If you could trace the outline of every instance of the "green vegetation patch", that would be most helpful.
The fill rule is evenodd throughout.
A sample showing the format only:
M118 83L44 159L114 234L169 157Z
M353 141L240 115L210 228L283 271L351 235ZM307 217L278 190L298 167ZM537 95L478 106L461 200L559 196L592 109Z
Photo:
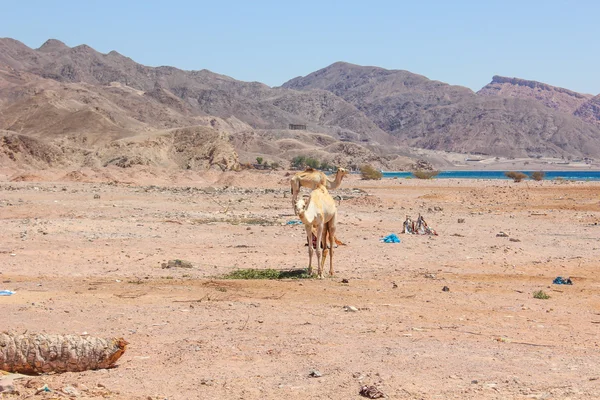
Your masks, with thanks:
M533 297L537 299L541 299L545 300L550 298L550 296L543 291L541 290L540 290L533 293Z
M264 279L307 279L311 278L306 269L294 270L256 269L249 268L251 269L241 269L235 270L223 276L224 279L243 279L247 280Z
M411 173L417 178L420 179L431 179L438 175L440 171L430 170L416 170Z
M505 176L511 179L513 179L514 182L520 182L528 177L527 175L521 172L515 171L507 171L509 172L505 172Z
M382 179L382 172L376 169L376 168L369 164L365 164L360 167L361 176L363 180L378 180Z

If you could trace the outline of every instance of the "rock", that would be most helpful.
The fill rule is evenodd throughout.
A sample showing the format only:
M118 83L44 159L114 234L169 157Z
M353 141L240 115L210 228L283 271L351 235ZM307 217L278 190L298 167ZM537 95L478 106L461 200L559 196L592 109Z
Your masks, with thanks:
M67 386L62 389L62 391L63 393L72 397L78 397L80 394L78 390L71 386Z
M465 219L463 218L459 218L458 221L458 223L465 223Z
M309 376L317 378L320 377L322 377L322 373L320 371L316 370L312 370L309 372Z
M514 238L510 238L509 241L514 242L521 242L520 239Z
M162 263L162 267L163 269L174 268L193 268L193 266L191 262L183 260L177 259L173 260L170 260L166 263Z
M384 398L385 396L386 395L382 392L375 386L374 385L370 386L365 385L360 388L359 394L363 396L371 399Z
M357 312L358 310L359 309L353 306L352 306L347 305L343 307L346 312Z
M346 284L347 284L349 283L348 279L344 279L346 278L342 279L341 283Z
M506 233L502 231L500 231L497 235L496 233L496 237L508 237L510 236Z
M94 199L100 199L100 195L99 194L95 194L94 197Z
M431 163L423 159L420 159L413 163L410 167L411 170L423 170L432 171L433 167Z
M0 380L0 393L2 393L11 394L16 392L15 388L13 384L12 380L10 380L4 381Z
M442 289L442 291L447 292L451 291L450 290L448 286L444 286Z

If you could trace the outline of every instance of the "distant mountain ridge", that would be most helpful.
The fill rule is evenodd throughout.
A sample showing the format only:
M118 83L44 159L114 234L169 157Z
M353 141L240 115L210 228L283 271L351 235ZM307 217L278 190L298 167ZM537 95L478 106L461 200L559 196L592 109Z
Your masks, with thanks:
M292 79L280 87L273 88L258 82L244 82L206 70L185 71L172 67L146 67L115 51L103 54L86 45L70 47L52 38L35 50L13 39L0 39L0 130L14 139L0 142L0 163L2 152L11 160L8 148L37 150L46 143L54 146L43 154L53 154L52 159L99 165L175 165L193 168L217 165L221 168L236 168L238 154L244 163L264 154L280 164L297 155L318 155L321 159L341 165L369 162L388 169L405 165L412 151L407 146L427 149L510 157L543 155L600 157L600 96L587 95L533 81L495 76L490 83L476 93L466 87L450 85L407 71L386 69L339 62L305 76ZM300 132L287 130L289 124L305 125L308 130ZM181 143L187 143L197 150L183 153ZM32 140L15 141L14 134L31 136ZM202 140L208 140L212 145L202 147ZM216 148L220 157L210 159Z
M283 165L296 155L319 153L323 161L335 161L342 165L368 159L381 166L389 165L389 161L398 158L398 154L384 154L395 139L379 128L354 106L327 91L316 90L309 93L270 87L258 82L243 82L205 70L185 71L170 67L145 67L114 51L103 55L85 44L71 48L56 40L49 40L37 49L32 49L13 39L0 39L0 130L34 136L36 150L45 142L79 155L70 158L96 165L109 165L113 161L106 159L115 147L126 154L125 147L115 145L115 141L136 140L128 145L145 152L138 144L151 134L168 135L169 130L199 126L227 133L202 136L220 142L241 145L235 151L240 153L244 163L266 153L272 161ZM258 137L269 131L278 132L263 152L254 146L244 146L233 136L248 132L258 144L265 142ZM134 161L143 165L174 165L173 153L166 158L137 154ZM344 147L331 147L311 138L329 134L334 141L356 142L362 150L357 152ZM286 130L289 124L306 125L306 133L298 134ZM82 157L80 152L100 153L97 158ZM235 168L236 161L217 164L226 168ZM5 147L4 152L11 160L12 152ZM69 156L52 158L68 162ZM186 165L206 165L198 161ZM74 144L83 151L71 149ZM132 165L129 161L117 165ZM292 147L289 138L295 138Z
M591 99L590 96L536 82L497 76L492 82L476 94L467 88L445 84L405 71L360 66L340 62L303 77L295 78L285 83L283 87L299 90L324 89L338 95L361 110L381 128L390 133L409 146L440 150L505 156L570 155L600 156L600 132L595 124L588 122L597 117L591 105L586 124L574 112Z
M579 93L566 89L552 86L544 83L516 78L510 78L499 76L494 76L491 83L485 86L476 93L480 95L512 97L537 100L546 106L563 112L574 113L579 107L594 96Z
M105 86L117 82L131 88L150 93L159 101L171 102L177 98L181 100L181 110L193 115L209 115L227 118L232 115L256 128L265 129L281 129L292 123L305 123L335 127L330 133L345 131L360 140L389 142L390 138L361 113L349 104L325 91L311 95L270 88L266 85L256 82L243 82L205 70L195 71L185 71L172 67L145 67L114 51L107 54L100 53L85 44L70 48L58 40L49 40L37 50L31 49L16 40L0 40L0 61L16 69L60 82L83 83ZM300 116L288 111L300 109L304 110ZM169 101L165 91L175 96ZM348 118L347 114L352 114L354 118Z

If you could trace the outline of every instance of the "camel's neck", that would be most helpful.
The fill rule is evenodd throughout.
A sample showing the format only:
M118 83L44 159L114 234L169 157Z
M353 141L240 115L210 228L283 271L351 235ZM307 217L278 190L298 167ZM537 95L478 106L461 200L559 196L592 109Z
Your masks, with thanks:
M309 215L304 211L306 210L302 210L300 211L299 211L298 215L302 222L305 224L311 225L314 219L314 215Z
M330 189L334 189L338 188L341 184L342 180L342 174L340 173L336 173L336 175L334 179L329 179L331 178L326 177L327 184L327 188Z

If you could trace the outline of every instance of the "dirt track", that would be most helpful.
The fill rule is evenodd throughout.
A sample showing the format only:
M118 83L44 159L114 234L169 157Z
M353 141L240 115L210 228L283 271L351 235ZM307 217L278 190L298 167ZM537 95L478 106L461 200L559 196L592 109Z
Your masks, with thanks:
M442 180L393 180L367 182L351 176L336 193L340 195L338 238L347 243L334 251L336 277L323 280L243 281L218 279L235 268L303 269L307 264L303 227L284 225L293 217L285 174L238 173L169 176L138 169L123 177L118 169L110 171L112 183L88 171L82 182L57 182L66 171L39 176L47 182L10 182L11 173L0 176L0 289L16 290L13 296L0 298L1 330L122 336L131 343L116 369L38 377L26 388L26 380L14 381L23 399L45 383L54 391L74 385L81 398L168 399L217 398L263 399L358 398L361 384L376 384L390 398L420 399L599 398L600 358L598 351L600 319L598 264L600 223L600 183ZM406 215L416 218L420 212L440 236L400 236L401 244L380 244L379 238L399 230ZM160 264L174 258L192 261L194 269L163 269ZM574 286L551 285L558 275L573 278ZM532 292L542 289L552 297L547 300L533 299ZM308 375L313 369L323 374L318 379ZM344 311L346 305L358 308L356 312ZM496 237L503 230L509 237Z

